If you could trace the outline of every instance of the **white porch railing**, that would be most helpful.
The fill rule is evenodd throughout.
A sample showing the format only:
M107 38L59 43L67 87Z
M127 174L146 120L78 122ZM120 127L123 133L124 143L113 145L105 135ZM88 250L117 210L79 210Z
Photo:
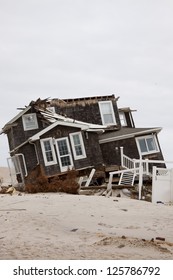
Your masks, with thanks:
M129 157L125 155L122 153L121 154L121 166L127 169L130 169L135 168L135 161Z
M127 169L134 168L138 168L142 163L143 169L143 173L146 175L152 175L152 170L154 165L155 166L158 164L162 164L169 165L173 166L173 161L157 160L141 159L143 158L137 159L132 159L126 155L125 155L123 151L123 147L120 147L121 161L121 166Z
M127 169L136 168L137 168L136 173L138 173L138 169L140 165L141 161L141 159L132 159L123 153L123 147L120 147L121 155L121 166ZM144 174L149 175L150 175L149 169L149 165L148 160L142 160L143 172Z
M139 199L141 199L141 193L143 181L143 167L142 165L138 168L129 169L118 171L110 172L109 175L109 180L107 186L107 193L111 191L112 190L112 186L113 176L116 175L120 174L121 176L126 173L133 173L134 175L131 185L133 185L134 181L134 179L137 173L139 174Z
M121 166L125 168L124 170L112 172L109 173L109 181L107 187L107 192L111 191L112 190L112 186L113 176L118 174L122 176L119 177L122 178L123 176L123 174L134 173L134 175L133 180L137 174L139 182L138 184L139 190L139 199L141 199L141 194L143 182L143 175L148 175L152 176L153 167L158 164L172 164L173 166L173 161L156 160L142 159L143 158L137 159L132 159L124 154L123 151L123 147L120 148L121 154ZM151 169L151 173L150 171Z

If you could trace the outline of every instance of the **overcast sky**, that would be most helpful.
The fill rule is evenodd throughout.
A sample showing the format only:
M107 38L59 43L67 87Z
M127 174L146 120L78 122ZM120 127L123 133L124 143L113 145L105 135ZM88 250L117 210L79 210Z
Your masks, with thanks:
M15 109L29 104L31 100L48 97L67 98L114 94L121 97L118 102L119 107L130 107L138 110L134 114L134 119L137 127L162 127L163 131L159 135L160 143L166 160L173 160L173 46L173 0L167 0L30 0L0 0L0 92L1 96L0 109L0 129L19 112ZM8 155L8 144L6 135L0 135L0 166L5 166Z

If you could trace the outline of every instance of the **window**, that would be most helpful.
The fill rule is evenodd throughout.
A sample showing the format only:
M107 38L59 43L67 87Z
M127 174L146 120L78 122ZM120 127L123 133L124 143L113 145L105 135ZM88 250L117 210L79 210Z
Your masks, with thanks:
M69 142L67 137L66 137L64 138L63 138L56 140L56 144L58 156L60 164L61 171L67 171L68 169L72 169L73 165L73 163L70 149Z
M101 116L103 126L104 125L115 125L116 123L114 112L113 108L112 103L111 101L102 101L98 103L100 104L99 105Z
M149 135L151 136L148 136L136 138L138 149L141 155L149 154L159 152L159 149L156 138L154 135Z
M127 126L127 124L125 114L124 112L119 112L120 122L122 126Z
M40 140L41 144L41 146L43 154L44 161L46 166L52 165L57 163L57 162L54 146L52 141L54 140L51 138L48 138Z
M71 143L74 157L75 160L81 159L86 157L85 149L82 136L81 132L76 132L78 133L71 133L70 136Z
M30 130L36 129L38 128L38 124L36 114L34 113L30 113L32 114L26 114L22 116L22 118L24 129L25 131Z

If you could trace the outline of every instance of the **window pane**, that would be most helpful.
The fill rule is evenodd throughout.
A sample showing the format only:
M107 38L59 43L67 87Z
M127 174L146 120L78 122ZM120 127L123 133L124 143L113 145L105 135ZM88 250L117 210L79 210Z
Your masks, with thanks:
M73 141L75 150L76 156L80 156L83 155L82 148L80 140L79 134L75 134L74 136L73 134Z
M51 149L50 141L44 141L45 152L46 151L50 151Z
M157 150L156 145L154 138L150 138L146 139L148 147L149 152L150 151Z
M104 117L104 123L107 124L113 123L113 119L112 114L105 114Z
M49 162L53 161L53 157L52 150L50 143L50 141L44 141L44 145L46 158L48 162Z
M62 157L61 158L61 162L63 167L68 166L72 165L71 164L70 157L68 156L64 156Z
M22 119L23 118L24 129L26 130L29 130L38 128L37 120L36 115L34 112L33 114L29 114L23 115Z
M76 155L78 156L82 155L82 149L80 145L79 146L75 146Z
M74 145L80 145L80 139L78 134L74 135L73 134Z
M126 120L126 118L124 112L120 112L119 114L120 120L122 126L126 126L127 125Z
M53 160L53 156L51 150L50 152L46 152L46 158L48 162L54 161Z
M67 145L66 140L60 140L62 141L58 141L58 144L60 156L67 155L68 153L68 149Z
M112 104L111 102L101 102L99 103L101 116L102 120L102 123L107 125L114 124L115 124L115 118L113 109Z
M111 107L110 103L102 103L101 106L103 115L104 114L110 114L111 112Z
M139 140L140 149L142 153L149 151L147 149L147 148L146 144L145 139L139 139L138 142Z
M70 149L68 145L68 139L61 139L63 140L58 140L57 142L59 154L59 159L61 163L61 167L68 168L66 167L71 167L72 165L72 163L70 151L69 149ZM64 168L63 170L65 170Z

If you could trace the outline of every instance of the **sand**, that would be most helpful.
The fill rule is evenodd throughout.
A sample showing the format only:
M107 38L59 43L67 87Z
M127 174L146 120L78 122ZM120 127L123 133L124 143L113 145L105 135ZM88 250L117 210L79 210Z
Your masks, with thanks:
M136 200L128 198L124 198L97 196L71 195L63 193L29 194L18 195L18 193L13 195L5 194L0 194L0 260L26 260L30 259L35 260L53 260L57 259L62 260L92 260L117 259L121 260L140 259L173 259L173 210L172 206L160 204L153 204L149 202ZM156 240L157 237L164 238L164 240Z

